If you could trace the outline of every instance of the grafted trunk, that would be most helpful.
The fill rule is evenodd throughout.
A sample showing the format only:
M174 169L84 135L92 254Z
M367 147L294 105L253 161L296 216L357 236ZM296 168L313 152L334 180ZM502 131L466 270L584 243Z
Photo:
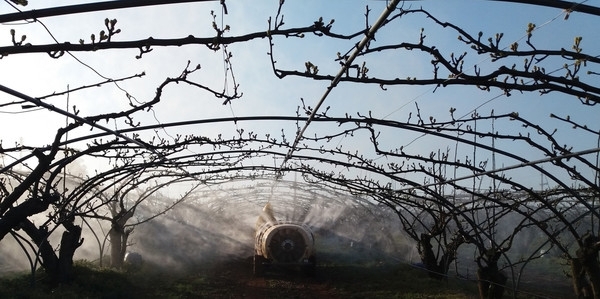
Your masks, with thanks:
M121 206L121 211L117 212L117 207L115 203L111 208L111 212L113 215L113 219L109 233L111 248L111 267L115 268L119 268L123 267L124 259L126 252L127 248L127 244L128 238L132 231L131 229L127 230L124 228L127 222L134 214L134 210L124 210Z
M587 299L588 298L592 298L592 290L591 286L585 276L585 271L583 270L583 266L582 261L578 258L574 258L570 260L572 282L574 289L575 294L577 298Z
M73 257L75 252L77 248L81 246L83 242L83 238L81 238L81 227L73 224L71 221L62 225L68 230L63 232L61 239L61 245L59 253L58 268L58 272L57 274L59 282L68 282L72 281L73 277Z
M506 249L491 248L486 250L483 255L477 258L478 269L477 273L479 294L481 299L501 299L505 291L506 282L508 278L498 267L498 262L503 253Z
M116 268L121 268L123 265L124 257L126 252L127 246L127 242L129 234L121 227L113 225L109 233L111 248L111 267Z
M477 273L479 294L481 299L502 299L505 289L507 278L498 268L494 266L488 267L482 267L478 269Z
M421 260L428 272L429 277L439 280L443 278L442 272L435 256L431 242L431 237L426 234L421 234L421 237L418 243L418 249L421 259Z
M48 232L46 227L37 227L29 220L27 219L22 222L20 226L25 232L34 242L38 246L41 263L42 266L50 278L54 283L69 283L73 278L73 257L76 250L82 243L84 239L80 239L81 233L81 227L74 225L70 222L62 224L66 229L61 238L60 250L58 257L48 240Z
M418 242L418 250L420 254L421 260L428 272L429 277L439 280L443 279L448 272L449 268L455 257L455 253L460 243L457 239L453 239L446 247L445 253L440 257L439 262L433 250L433 246L431 243L431 237L427 234L421 234L421 238Z
M575 294L577 298L588 299L600 299L600 264L598 260L598 252L600 249L600 240L598 237L591 235L586 235L582 241L582 247L576 251L577 258L571 259L570 264L571 268L572 280Z
M588 269L588 275L591 282L593 295L594 295L593 299L600 299L600 268L598 264L598 263L597 259L596 262L591 265L590 264L590 269Z
M25 220L21 222L20 227L32 240L38 247L39 251L40 259L42 267L46 270L47 273L54 273L58 267L58 257L55 252L51 245L48 241L48 232L46 227L36 227L29 219L25 219Z

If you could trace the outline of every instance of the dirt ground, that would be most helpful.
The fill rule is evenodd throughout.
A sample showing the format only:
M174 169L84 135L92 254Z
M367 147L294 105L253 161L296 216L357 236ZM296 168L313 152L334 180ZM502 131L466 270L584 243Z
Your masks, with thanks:
M418 292L419 286L429 289L431 293L425 292L421 294L425 298L429 295L443 296L447 294L452 298L477 298L476 286L474 282L458 282L458 285L448 287L448 281L439 287L439 282L427 279L426 274L417 269L406 269L399 273L397 266L383 265L379 266L349 265L318 266L315 277L308 277L296 269L276 268L267 271L263 277L255 277L252 272L252 258L243 259L238 259L218 263L205 274L210 278L211 291L207 293L207 298L327 298L335 299L342 298L383 298L387 296L395 296L409 292ZM523 296L533 298L571 298L572 294L568 285L545 284L541 287L538 283L530 284L525 282L528 286L522 286ZM409 287L404 281L408 279L413 280Z
M301 298L349 298L353 299L370 298L442 298L463 299L478 298L477 283L473 275L459 278L453 275L441 282L430 278L422 268L382 255L365 252L361 255L344 255L340 252L318 254L316 272L313 278L298 269L275 267L266 270L265 276L254 276L253 271L253 256L239 256L207 257L200 262L190 262L177 271L163 271L156 265L148 265L139 271L139 277L134 275L133 282L139 282L140 286L137 298ZM572 290L567 279L558 274L550 273L546 270L524 277L519 285L519 298L572 298ZM511 281L509 281L505 295L512 299Z
M329 271L316 274L314 277L308 277L296 269L288 268L274 268L267 271L264 276L258 277L254 276L252 272L252 263L251 259L231 261L220 264L211 269L211 284L214 284L215 292L209 295L215 298L246 298L251 299L255 298L259 299L268 298L329 298L334 299L341 298L341 291L335 288L329 281L328 275Z

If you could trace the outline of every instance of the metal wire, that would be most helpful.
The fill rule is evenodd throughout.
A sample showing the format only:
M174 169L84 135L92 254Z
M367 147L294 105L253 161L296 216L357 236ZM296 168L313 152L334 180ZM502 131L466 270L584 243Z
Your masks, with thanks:
M368 43L373 39L375 34L386 20L389 15L394 11L401 0L393 0L387 6L380 16L368 31L363 39L357 44L355 49L346 62L342 66L342 67L338 73L334 78L312 111L304 126L297 135L290 149L281 164L280 168L283 168L293 153L308 126L309 126L321 106L333 89L337 86L341 79L348 69L348 68Z

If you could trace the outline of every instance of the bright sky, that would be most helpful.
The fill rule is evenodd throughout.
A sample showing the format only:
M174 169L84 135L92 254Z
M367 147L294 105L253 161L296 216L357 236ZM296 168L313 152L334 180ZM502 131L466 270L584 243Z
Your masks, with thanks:
M550 113L572 118L598 131L598 107L583 106L575 98L556 93L541 97L535 92L504 97L499 89L485 92L472 87L452 86L445 88L410 86L389 87L383 92L379 87L341 83L326 100L322 108L330 106L330 116L371 112L373 116L405 121L418 105L424 118L435 117L438 121L449 120L449 108L456 108L455 117L469 115L475 109L482 115L516 112L552 131L558 129L557 137L562 143L574 145L576 151L599 147L596 139L549 118ZM232 45L228 48L233 55L233 71L243 97L226 106L205 92L181 85L169 87L154 112L136 116L136 120L146 124L184 120L257 115L294 115L302 97L306 104L314 107L329 83L297 78L277 79L271 71L268 40L256 40L248 43ZM223 15L218 1L212 2L170 5L47 18L41 20L57 40L77 43L80 38L88 42L91 34L104 29L104 18L116 19L122 32L113 38L118 41L154 38L206 37L213 36L211 10L215 11L217 23L231 26L230 36L267 30L267 19L275 17L278 1L229 1L227 5L230 14ZM404 7L422 7L440 20L455 23L474 36L482 30L484 40L500 32L504 33L503 46L516 42L524 48L527 23L537 24L533 39L538 48L572 48L574 36L582 36L583 51L596 56L600 45L597 17L574 13L564 21L564 12L559 9L481 0L459 0L453 1L426 0L405 2ZM218 91L224 88L225 71L221 52L213 52L202 46L186 46L179 48L156 48L141 59L135 59L136 50L116 50L72 54L103 76L115 79L145 72L147 76L118 84L142 103L154 97L155 89L165 78L179 75L189 59L192 65L200 64L202 68L192 79ZM44 54L7 56L0 60L0 84L34 97L38 97L104 81L98 74L68 55L55 60ZM373 0L303 1L287 0L282 11L286 28L307 26L322 16L325 24L335 18L332 31L347 34L364 29L366 5L371 11L368 22L373 23L383 10L386 2ZM320 74L336 74L340 66L335 60L337 52L345 53L359 40L332 42L308 35L305 39L276 38L274 50L278 68L289 70L303 70L307 60L320 67ZM24 113L20 109L0 107L0 138L5 147L21 142L27 145L42 146L51 142L57 129L65 124L65 118L47 110L40 110ZM463 51L454 31L440 28L422 15L413 15L398 19L377 33L375 45L417 41L422 27L427 36L425 42L447 53L453 50ZM124 93L112 84L52 98L47 101L56 106L71 109L75 105L82 116L126 109L128 101ZM430 57L411 51L390 51L368 58L369 75L388 78L431 77ZM418 135L409 132L383 130L382 146L396 148L410 143L409 150L426 155L438 149L455 148L453 143L425 137L411 143ZM17 36L27 35L26 43L41 44L54 42L40 23L3 24L0 28L0 45L11 44L9 30L14 29ZM167 129L168 134L235 135L236 124L223 124ZM295 124L273 123L243 123L243 129L280 136L281 128L286 128L287 138L294 139ZM546 158L525 145L498 141L497 146L513 150L532 161ZM475 64L485 70L499 67L487 57L470 52L464 65L469 73ZM509 175L538 188L540 178L519 170ZM24 10L44 8L48 1L30 0ZM328 129L313 123L306 132L307 137ZM368 138L361 143L351 142L347 146L369 151ZM505 122L496 124L495 130L520 130ZM497 167L517 164L514 160L498 158ZM547 71L561 68L564 62L545 63ZM461 146L458 157L472 155L472 148ZM8 4L0 2L0 13L15 12ZM17 100L7 94L0 94L0 103ZM61 6L93 1L61 1ZM123 123L108 123L109 128L125 128ZM233 93L232 78L227 77L228 90ZM89 134L89 128L82 128L78 134ZM366 59L359 57L355 62L360 64ZM491 159L488 155L477 159Z

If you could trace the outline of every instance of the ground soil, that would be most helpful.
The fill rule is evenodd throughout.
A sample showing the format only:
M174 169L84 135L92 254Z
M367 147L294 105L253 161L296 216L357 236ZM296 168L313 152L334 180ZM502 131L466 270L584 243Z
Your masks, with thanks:
M257 276L253 275L251 258L242 260L240 259L220 263L210 270L211 283L213 283L215 288L214 298L246 298L250 299L257 298L329 298L334 299L341 298L343 292L337 289L330 283L330 279L326 276L331 273L322 272L311 277L307 276L297 269L292 268L276 267L267 270L265 274L261 276Z
M278 267L268 269L264 275L259 277L253 275L253 259L236 257L188 264L185 269L167 269L146 263L140 268L128 270L124 272L83 266L78 267L78 280L58 288L49 288L44 285L42 272L37 276L38 280L35 290L31 288L30 276L24 276L19 280L5 279L0 290L0 298L127 298L131 299L144 298L303 298L359 299L366 298L429 298L478 299L476 283L473 279L450 277L442 281L430 279L424 269L395 261L358 261L340 260L338 255L333 255L317 263L316 275L311 278L298 269ZM535 275L521 282L519 298L550 298L554 299L573 298L567 281L562 281L562 285L541 275ZM512 298L512 292L507 291L504 298Z
M235 259L217 263L205 274L210 280L213 291L206 297L215 298L327 298L335 299L342 298L386 298L406 295L408 293L418 293L425 298L446 298L443 294L448 294L449 298L477 298L475 281L446 281L442 283L428 278L425 272L420 269L412 268L405 265L385 264L386 263L364 265L332 264L324 263L320 264L314 277L308 277L297 269L289 268L273 268L267 271L264 276L258 277L252 274L252 258L245 259ZM566 281L559 285L541 280L536 282L527 281L522 284L520 298L571 298L572 294ZM413 280L407 284L407 280Z

